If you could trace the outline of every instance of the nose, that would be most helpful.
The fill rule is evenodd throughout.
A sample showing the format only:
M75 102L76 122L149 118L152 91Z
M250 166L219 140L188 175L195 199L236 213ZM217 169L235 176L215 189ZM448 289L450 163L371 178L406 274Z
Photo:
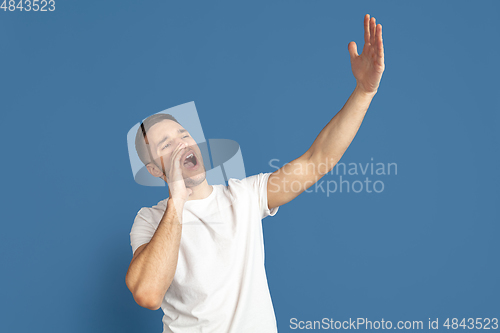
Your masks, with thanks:
M174 143L174 147L176 147L181 143L182 143L186 144L186 148L189 148L190 146L190 145L187 139L185 138L181 138L177 139Z

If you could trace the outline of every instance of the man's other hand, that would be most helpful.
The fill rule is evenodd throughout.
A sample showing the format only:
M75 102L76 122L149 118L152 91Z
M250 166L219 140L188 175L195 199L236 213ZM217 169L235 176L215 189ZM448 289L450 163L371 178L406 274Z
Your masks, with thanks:
M361 56L357 54L357 44L353 41L348 44L348 48L350 55L352 72L357 82L358 89L366 93L373 94L377 92L381 78L385 68L384 59L384 54L382 36L382 24L376 24L376 20L373 16L370 20L370 15L366 14L364 18L364 45Z

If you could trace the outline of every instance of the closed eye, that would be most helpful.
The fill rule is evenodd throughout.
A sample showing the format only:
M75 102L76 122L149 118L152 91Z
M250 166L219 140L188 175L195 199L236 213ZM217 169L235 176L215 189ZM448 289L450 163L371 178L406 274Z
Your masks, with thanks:
M168 143L162 147L162 150L170 146L170 143ZM185 136L182 137L185 138L189 137L189 135L185 135Z

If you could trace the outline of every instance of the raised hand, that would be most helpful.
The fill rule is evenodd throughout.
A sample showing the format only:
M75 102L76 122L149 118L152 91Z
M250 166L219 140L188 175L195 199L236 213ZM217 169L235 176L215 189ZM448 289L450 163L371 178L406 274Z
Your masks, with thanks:
M384 54L382 36L382 24L376 24L376 20L373 16L370 20L370 15L366 14L364 18L364 45L361 56L357 52L357 45L353 41L348 44L348 48L350 55L352 71L357 83L357 87L362 91L368 93L376 93L378 89L382 74L385 68L384 59Z

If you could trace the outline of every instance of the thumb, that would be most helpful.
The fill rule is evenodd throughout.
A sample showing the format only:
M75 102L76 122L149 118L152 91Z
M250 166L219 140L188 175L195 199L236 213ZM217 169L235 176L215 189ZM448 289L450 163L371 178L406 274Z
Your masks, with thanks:
M348 44L348 50L350 54L351 58L353 58L359 56L357 52L357 46L355 42L353 41Z

